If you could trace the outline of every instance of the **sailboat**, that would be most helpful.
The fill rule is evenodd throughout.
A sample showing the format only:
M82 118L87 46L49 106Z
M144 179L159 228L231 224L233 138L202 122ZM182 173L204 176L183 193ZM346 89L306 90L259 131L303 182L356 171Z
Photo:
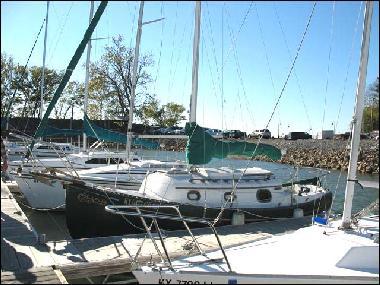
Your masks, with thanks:
M171 206L177 206L183 216L192 219L191 227L200 227L206 225L200 219L210 221L217 220L216 225L250 222L266 219L288 218L303 215L309 215L329 210L331 205L332 194L317 183L313 184L307 181L290 185L284 185L270 171L256 167L241 169L198 167L195 165L208 163L212 157L222 158L232 154L267 155L276 160L281 158L281 151L273 146L262 144L250 144L243 142L226 142L216 140L195 122L198 81L198 68L201 2L196 2L193 60L193 81L190 114L190 121L186 126L186 133L189 137L187 148L187 155L188 169L176 168L165 170L160 170L147 174L139 190L135 191L100 187L77 181L65 184L66 192L66 221L70 234L74 238L100 236L119 235L145 232L144 224L139 217L133 216L126 217L118 210L135 205L151 205L148 211L150 215L160 214L171 215ZM170 230L183 229L182 222L169 220L160 224L163 229ZM91 221L102 223L101 227Z
M354 186L357 182L356 175L357 161L364 101L364 92L369 49L370 28L374 2L367 0L365 12L360 64L356 98L355 115L353 122L350 161L347 182L343 216L339 219L330 219L318 217L313 217L313 224L293 232L234 247L224 250L222 246L219 250L209 253L173 260L168 259L165 263L144 266L133 272L139 284L168 284L172 283L201 284L230 284L279 283L330 284L334 283L355 284L379 284L379 215L362 214L353 216L351 212Z

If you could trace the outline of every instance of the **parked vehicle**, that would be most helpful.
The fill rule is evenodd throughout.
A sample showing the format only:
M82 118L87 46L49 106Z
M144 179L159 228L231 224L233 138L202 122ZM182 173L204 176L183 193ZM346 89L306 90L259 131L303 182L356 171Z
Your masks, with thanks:
M221 130L217 129L208 129L205 131L215 138L222 138L223 136L223 132Z
M223 138L233 138L237 139L244 138L246 137L246 133L239 130L229 130L227 131L223 131Z
M252 135L251 137L261 137L265 139L270 139L271 137L271 132L267 129L263 129L259 130L255 130Z
M289 134L285 136L285 139L288 140L307 139L311 139L312 137L311 135L306 132L289 132Z
M177 127L179 128L174 130L174 134L179 135L185 135L185 129L181 127Z
M157 135L162 135L166 133L166 129L168 128L162 128L164 127L157 129L152 132L152 134Z

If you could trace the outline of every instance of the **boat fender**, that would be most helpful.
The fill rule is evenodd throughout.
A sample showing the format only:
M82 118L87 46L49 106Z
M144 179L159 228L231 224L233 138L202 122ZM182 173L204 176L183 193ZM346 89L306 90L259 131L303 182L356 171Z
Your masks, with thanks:
M293 218L300 218L304 216L304 214L303 209L299 208L295 208L293 212Z
M234 211L236 212L233 212L231 223L233 225L244 225L245 223L245 218L244 213L243 213L239 211Z
M200 200L201 195L200 194L198 191L192 190L187 193L187 198L192 201L196 201Z

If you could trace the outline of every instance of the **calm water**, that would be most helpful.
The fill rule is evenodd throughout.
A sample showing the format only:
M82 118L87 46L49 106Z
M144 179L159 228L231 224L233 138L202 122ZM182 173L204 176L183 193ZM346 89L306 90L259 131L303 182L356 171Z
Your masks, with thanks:
M298 168L298 172L294 166L282 164L258 161L254 161L227 159L222 160L218 159L214 159L207 165L211 167L231 167L236 168L255 167L259 167L272 171L276 177L285 182L292 178L297 172L299 179L312 177L322 173L319 170L311 168ZM51 213L31 211L25 207L22 207L32 224L39 233L45 233L48 240L58 240L70 238L66 226L64 213ZM347 173L333 170L322 179L323 186L334 192L335 196L331 210L335 213L342 213ZM353 214L364 208L379 197L379 189L367 188L361 189L359 185L356 185L353 203ZM136 152L145 159L174 160L185 160L185 153L181 152L161 151L139 151ZM358 174L358 179L375 181L379 181L379 175L362 175Z

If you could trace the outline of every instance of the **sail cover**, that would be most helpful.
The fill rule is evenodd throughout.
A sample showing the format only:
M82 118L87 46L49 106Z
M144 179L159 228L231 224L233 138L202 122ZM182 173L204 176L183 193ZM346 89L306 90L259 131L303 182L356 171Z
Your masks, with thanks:
M87 136L95 138L98 140L110 142L116 142L126 144L127 140L127 135L122 133L105 129L91 123L87 115L84 113L84 124L83 126L84 132ZM132 142L133 145L139 145L146 148L151 149L157 149L160 143L137 138L134 138Z
M41 137L53 136L57 135L74 136L81 135L82 133L82 131L81 130L69 129L61 129L50 126L47 126L43 131Z
M271 145L265 144L260 144L244 142L236 141L222 141L215 139L202 128L194 122L186 124L185 131L189 137L186 148L186 159L189 164L206 164L211 161L212 158L224 158L230 155L243 155L253 157L260 155L264 155L275 161L281 159L281 150Z

